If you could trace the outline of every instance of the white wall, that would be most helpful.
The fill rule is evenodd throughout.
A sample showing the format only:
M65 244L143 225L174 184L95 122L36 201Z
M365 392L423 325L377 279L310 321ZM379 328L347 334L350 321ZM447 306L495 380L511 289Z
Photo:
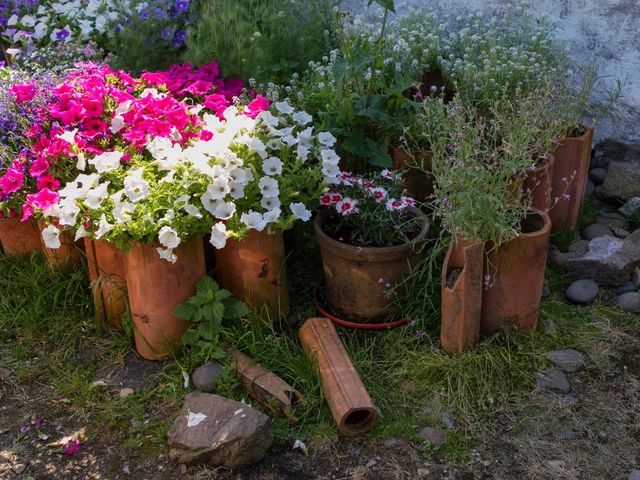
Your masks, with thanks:
M502 11L513 6L525 6L538 18L544 17L546 21L556 26L558 37L566 41L576 60L580 63L588 62L595 58L604 82L613 85L615 77L628 81L624 89L624 95L617 104L621 112L621 119L604 118L596 120L596 140L608 137L631 143L640 143L640 0L469 0L396 0L396 9L399 14L414 6L424 6L447 15L456 15L469 11L481 10L489 14ZM354 11L363 11L368 0L343 0L343 6ZM596 102L602 101L605 95L601 89L593 94Z

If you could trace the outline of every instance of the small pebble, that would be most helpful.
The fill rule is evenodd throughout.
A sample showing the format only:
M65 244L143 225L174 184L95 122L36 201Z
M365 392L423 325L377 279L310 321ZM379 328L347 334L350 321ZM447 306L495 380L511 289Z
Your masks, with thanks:
M605 225L598 223L594 223L584 228L581 233L583 239L588 240L604 236L614 236L610 228Z
M567 440L571 440L576 438L577 437L577 433L573 431L566 431L561 433L561 438Z
M630 313L640 312L640 292L630 292L622 294L618 298L618 303L622 308L623 312L632 312Z
M418 437L431 443L438 446L443 444L446 438L446 433L442 429L430 427L425 427L417 433Z
M214 361L208 361L193 372L192 377L192 381L195 388L202 392L209 393L214 393L217 387L217 385L223 373L223 369L221 365Z
M619 238L624 239L628 237L629 237L630 233L628 230L620 228L614 227L611 230L614 235Z
M553 392L560 392L566 394L572 389L565 374L561 369L550 369L538 375L536 385L538 389Z
M640 470L636 469L635 469L631 471L629 475L628 480L640 480Z
M595 281L588 279L582 279L576 281L569 286L565 293L566 297L570 302L578 304L589 304L595 300L599 292L599 287Z
M589 171L589 178L595 185L599 185L603 184L607 176L607 170L603 168L595 168Z
M442 414L441 419L444 426L448 429L453 429L455 422L453 416L448 412L446 412Z
M120 389L119 396L122 398L126 398L134 394L134 389L127 387Z
M554 365L556 367L565 372L572 373L583 369L585 365L585 358L582 353L572 349L561 349L547 353L547 357Z

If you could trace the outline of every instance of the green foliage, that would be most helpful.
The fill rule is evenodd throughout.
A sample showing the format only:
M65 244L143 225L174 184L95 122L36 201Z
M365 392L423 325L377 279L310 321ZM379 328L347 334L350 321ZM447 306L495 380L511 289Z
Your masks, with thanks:
M193 349L200 360L204 361L214 358L221 358L225 355L220 345L220 334L223 320L235 320L245 317L248 313L248 308L241 302L232 298L232 294L228 291L220 288L212 278L205 276L198 281L196 294L174 310L174 316L192 322L192 326L183 334L182 342L185 347Z
M197 0L193 2L194 19L190 29L184 59L197 65L209 62L214 59L220 63L223 72L227 75L248 79L253 78L260 82L276 81L281 82L290 77L292 73L302 71L310 61L320 59L331 43L331 20L332 0L311 0L307 1L287 0Z

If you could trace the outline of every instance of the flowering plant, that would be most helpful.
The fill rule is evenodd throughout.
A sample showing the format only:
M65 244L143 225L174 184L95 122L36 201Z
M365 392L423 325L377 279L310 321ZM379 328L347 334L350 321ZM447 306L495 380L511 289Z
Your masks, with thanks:
M22 212L21 208L26 199L26 192L35 192L38 188L55 187L55 181L31 165L28 149L31 143L29 132L32 126L37 120L39 110L49 102L51 95L50 91L56 81L55 77L43 72L30 73L11 68L0 68L0 210L3 215L20 216Z
M419 232L422 226L421 219L410 213L408 208L417 205L414 199L403 194L402 180L400 176L385 169L375 178L360 177L348 172L340 172L337 185L320 197L320 205L328 208L335 213L323 224L323 230L338 241L362 247L386 247L398 245L408 241Z

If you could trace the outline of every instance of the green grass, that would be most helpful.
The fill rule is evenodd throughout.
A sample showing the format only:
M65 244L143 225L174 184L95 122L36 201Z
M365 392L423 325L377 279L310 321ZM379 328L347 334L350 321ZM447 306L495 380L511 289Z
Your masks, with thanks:
M611 345L613 326L640 328L640 319L599 303L589 309L565 304L562 293L571 280L560 271L550 270L547 274L553 295L542 303L540 325L533 335L521 335L511 330L486 339L465 355L447 355L437 348L439 311L439 274L444 244L436 241L432 256L416 268L405 292L399 294L403 314L417 322L388 332L369 333L339 329L342 339L381 414L381 423L372 433L372 438L381 441L392 436L412 439L423 426L443 427L440 415L450 411L456 423L441 448L425 446L425 453L435 453L453 461L463 461L475 438L496 430L496 415L523 406L534 387L536 373L547 367L546 352L558 348L573 347L586 353L596 366L607 345ZM52 276L39 255L20 260L0 258L0 363L15 372L20 383L41 385L33 402L74 418L88 427L89 434L126 445L146 458L155 458L164 451L166 435L172 420L188 390L183 389L182 371L192 372L199 364L188 350L182 353L161 377L157 386L124 399L110 395L104 388L93 384L97 368L117 362L132 345L127 335L103 331L95 322L86 272L80 269L65 276ZM336 429L324 396L317 371L305 355L297 337L297 326L314 315L313 286L322 275L318 253L307 230L298 228L287 246L292 253L288 266L294 313L289 322L264 323L255 316L224 329L225 338L303 393L305 399L293 410L299 422L273 419L278 438L299 438L315 446L336 439ZM222 395L251 402L227 366L218 392ZM79 354L89 351L99 352L90 362L79 362ZM433 413L426 417L420 413L427 406Z

